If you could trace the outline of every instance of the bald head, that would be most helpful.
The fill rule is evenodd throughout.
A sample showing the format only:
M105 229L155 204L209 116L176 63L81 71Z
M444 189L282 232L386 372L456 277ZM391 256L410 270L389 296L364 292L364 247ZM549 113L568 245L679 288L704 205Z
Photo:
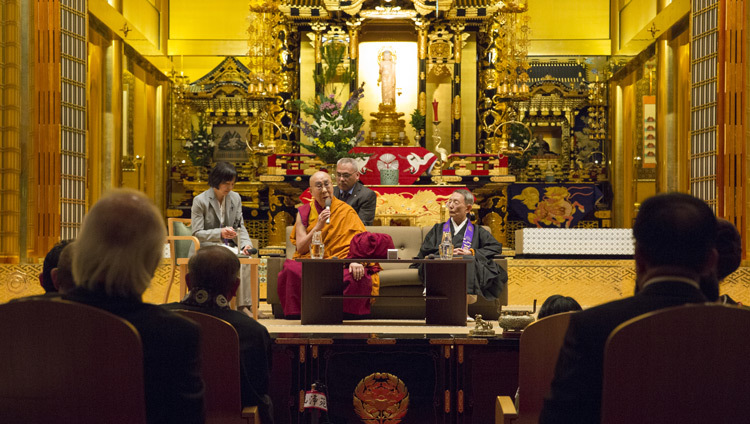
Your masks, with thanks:
M325 200L332 197L333 193L333 189L330 175L324 171L319 171L310 176L310 191L312 196L318 204L322 206L325 204Z
M104 291L110 296L129 297L139 297L148 286L161 257L166 237L165 226L161 215L152 201L140 192L128 189L117 189L109 193L94 205L84 219L79 236L74 246L73 267L73 276L77 285L93 290Z

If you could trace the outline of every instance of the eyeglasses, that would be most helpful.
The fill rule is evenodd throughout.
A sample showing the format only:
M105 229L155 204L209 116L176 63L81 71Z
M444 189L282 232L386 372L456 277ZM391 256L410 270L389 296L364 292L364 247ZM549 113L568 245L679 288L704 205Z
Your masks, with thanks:
M348 179L354 175L355 174L345 173L337 173L336 176L341 179Z
M322 183L317 183L312 186L318 190L322 190L324 187L326 190L329 189L331 187L331 183L327 181L328 182Z

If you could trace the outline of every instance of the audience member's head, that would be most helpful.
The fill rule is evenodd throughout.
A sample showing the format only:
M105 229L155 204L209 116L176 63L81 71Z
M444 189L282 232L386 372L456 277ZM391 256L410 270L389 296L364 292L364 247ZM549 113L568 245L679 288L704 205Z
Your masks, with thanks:
M57 268L53 269L51 273L51 277L55 287L59 292L64 294L71 290L76 286L72 274L72 261L74 246L75 243L68 243L63 249L60 255Z
M337 184L340 190L347 192L359 181L360 177L359 168L356 161L352 158L340 158L336 166L336 172Z
M63 248L69 244L72 240L63 240L52 247L52 248L47 254L44 259L42 272L39 276L39 280L42 287L46 293L55 292L57 291L53 282L51 274L53 269L58 267L59 258Z
M712 211L702 200L683 193L670 193L653 196L644 201L636 218L633 228L635 243L635 257L638 288L653 270L660 269L672 274L681 273L697 278L713 268L716 262L717 254L715 247L716 237L716 219Z
M207 300L220 295L224 296L225 300L230 300L235 294L240 282L239 275L240 265L239 258L228 249L221 246L214 245L200 248L190 259L188 263L188 273L186 277L186 283L192 295L201 290L205 291L208 296Z
M701 276L700 287L706 297L711 301L715 301L719 299L719 283L729 275L739 268L742 257L742 246L741 235L732 223L723 219L717 219L717 234L716 247L718 254L718 258L716 267L706 274Z
M717 280L721 281L738 269L741 263L742 257L742 241L741 236L734 224L724 219L717 219L717 236L716 247L718 254L718 261L716 267Z
M223 183L232 182L236 181L237 175L235 167L231 164L227 162L217 162L211 171L209 175L209 186L215 189L219 189L220 185Z
M571 311L579 311L583 309L578 302L574 299L572 297L555 294L547 298L542 305L536 317L540 319L548 316Z
M102 291L113 297L140 297L149 285L162 256L166 237L165 226L161 215L152 201L140 192L128 189L118 189L112 191L96 202L84 219L80 233L74 245L73 266L73 276L77 286L94 291Z

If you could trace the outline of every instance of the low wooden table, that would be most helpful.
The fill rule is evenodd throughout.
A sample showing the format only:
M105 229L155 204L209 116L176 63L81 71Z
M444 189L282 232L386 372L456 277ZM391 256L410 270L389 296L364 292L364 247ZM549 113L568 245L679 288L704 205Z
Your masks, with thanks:
M466 326L467 320L466 279L466 269L472 259L456 258L452 260L428 259L360 259L355 262L400 263L425 263L426 296L419 296L426 300L426 325ZM348 298L377 298L385 296L344 296L343 270L345 266L354 261L350 259L296 259L302 263L301 314L302 325L315 324L341 324L343 320L343 299Z
M259 273L258 269L260 262L260 258L238 258L241 265L251 265L251 276L250 287L252 295L252 302L251 309L254 318L258 320L259 296ZM184 298L187 291L185 276L188 271L188 264L189 258L177 258L176 262L180 269L180 299ZM236 309L236 298L233 298L231 302L232 309Z

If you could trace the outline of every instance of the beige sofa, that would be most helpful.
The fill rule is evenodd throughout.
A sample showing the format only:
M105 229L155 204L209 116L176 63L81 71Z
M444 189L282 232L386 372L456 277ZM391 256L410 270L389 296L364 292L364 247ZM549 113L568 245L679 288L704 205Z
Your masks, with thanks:
M393 264L383 263L380 274L380 294L386 296L404 296L403 298L393 297L377 299L373 304L371 310L371 319L425 319L425 302L420 298L423 288L416 269L409 268L407 264ZM384 233L390 235L393 240L395 246L399 251L399 258L409 259L417 256L423 239L431 227L371 226L366 230L375 233ZM289 226L286 232L286 258L274 257L268 258L267 273L267 303L272 305L274 316L278 318L283 318L283 313L277 291L277 276L283 265L284 259L292 257L295 248L288 239L293 227ZM500 305L507 305L507 289L497 301L487 301L480 297L477 302L469 306L469 316L481 314L484 319L496 319L499 315L498 309ZM507 262L504 258L494 259L498 264L507 270Z

